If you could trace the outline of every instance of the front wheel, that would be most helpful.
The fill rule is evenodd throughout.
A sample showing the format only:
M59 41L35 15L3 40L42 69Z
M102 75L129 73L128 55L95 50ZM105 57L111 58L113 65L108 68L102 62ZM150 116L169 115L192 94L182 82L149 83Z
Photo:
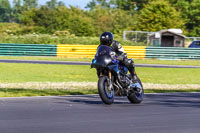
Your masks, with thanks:
M134 87L133 90L132 89L128 96L128 98L131 103L138 104L142 102L143 100L144 93L143 86L138 76L137 78L137 82L135 83L136 85L135 89Z
M114 100L114 90L112 86L112 84L106 76L103 76L99 78L98 83L98 91L100 96L102 100L105 104L112 104Z

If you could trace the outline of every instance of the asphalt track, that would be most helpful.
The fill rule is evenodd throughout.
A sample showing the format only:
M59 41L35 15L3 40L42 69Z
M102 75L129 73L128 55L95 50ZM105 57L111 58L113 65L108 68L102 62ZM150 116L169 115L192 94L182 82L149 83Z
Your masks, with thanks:
M41 64L53 64L68 65L89 65L92 63L90 62L82 62L66 61L48 61L32 60L19 60L5 59L1 59L0 62L5 63L26 63ZM136 67L146 67L161 68L200 68L200 66L196 66L182 65L171 65L155 64L136 64Z
M114 104L108 105L103 104L98 95L74 96L41 97L23 98L0 98L0 132L3 133L200 133L200 93L167 93L165 94L146 94L143 103L137 105L129 103L126 97L117 97Z

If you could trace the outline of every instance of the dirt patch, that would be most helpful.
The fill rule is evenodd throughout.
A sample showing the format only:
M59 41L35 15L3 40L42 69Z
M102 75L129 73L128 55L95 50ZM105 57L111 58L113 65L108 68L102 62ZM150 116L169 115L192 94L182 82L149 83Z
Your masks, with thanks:
M86 88L96 88L97 86L96 82L58 82L60 83L54 82L27 82L25 83L0 83L0 88L13 88L17 89L15 88L24 89L69 89Z

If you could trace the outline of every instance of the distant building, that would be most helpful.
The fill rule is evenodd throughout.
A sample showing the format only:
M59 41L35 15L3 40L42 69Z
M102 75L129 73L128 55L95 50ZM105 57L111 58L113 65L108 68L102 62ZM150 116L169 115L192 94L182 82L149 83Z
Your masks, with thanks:
M167 29L169 30L164 30L154 33L149 36L150 43L152 46L159 47L184 47L184 43L185 37L186 36L182 35L182 31L179 29Z

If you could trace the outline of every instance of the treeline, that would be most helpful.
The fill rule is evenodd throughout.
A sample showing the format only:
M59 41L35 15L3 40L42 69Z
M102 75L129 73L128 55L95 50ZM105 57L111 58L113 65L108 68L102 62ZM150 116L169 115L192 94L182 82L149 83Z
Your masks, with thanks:
M93 0L87 4L87 10L83 10L73 6L67 7L63 2L55 0L50 0L44 5L38 5L38 0L14 0L12 6L11 5L8 0L0 0L0 22L15 22L20 24L21 29L17 32L18 34L37 33L51 34L62 33L73 34L77 36L97 36L104 31L110 31L116 34L121 34L125 30L152 31L157 31L165 29L174 28L179 28L183 30L185 35L190 36L200 36L200 16L199 18L200 10L200 0L125 0L127 1L119 0Z

